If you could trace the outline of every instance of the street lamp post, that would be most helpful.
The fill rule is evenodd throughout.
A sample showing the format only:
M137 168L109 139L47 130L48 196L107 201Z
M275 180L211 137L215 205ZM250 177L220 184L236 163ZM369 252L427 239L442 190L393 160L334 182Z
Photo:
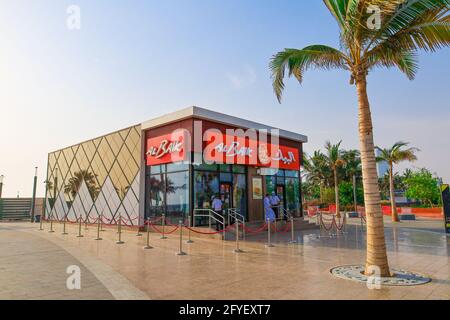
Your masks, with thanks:
M37 177L38 167L35 167L35 172L33 186L33 195L32 199L31 216L31 222L34 222L35 216L36 197L37 181Z
M0 199L2 196L2 191L3 185L4 175L0 175Z

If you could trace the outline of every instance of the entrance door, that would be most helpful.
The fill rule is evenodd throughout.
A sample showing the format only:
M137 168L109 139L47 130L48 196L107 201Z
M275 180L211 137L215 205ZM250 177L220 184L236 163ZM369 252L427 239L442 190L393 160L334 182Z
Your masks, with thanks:
M221 183L220 186L220 196L223 203L223 209L225 210L229 208L232 208L232 185L229 183Z
M278 216L279 218L283 218L283 216L284 212L283 212L282 208L286 209L285 202L285 187L282 185L277 185L276 190L276 194L280 200L280 205L279 203L280 208L278 210Z
M280 205L281 207L285 208L284 193L285 195L285 187L282 185L278 185L276 189L276 193L280 200L281 200Z

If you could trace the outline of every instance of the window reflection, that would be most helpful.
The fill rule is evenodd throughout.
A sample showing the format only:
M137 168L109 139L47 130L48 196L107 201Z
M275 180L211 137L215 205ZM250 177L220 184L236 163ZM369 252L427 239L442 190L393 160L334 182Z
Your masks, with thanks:
M181 172L167 174L166 192L167 210L167 216L174 218L180 218L184 219L187 218L189 211L189 171Z
M196 171L194 175L194 207L200 209L211 208L212 198L219 193L219 177L218 173L214 172L206 172Z
M286 197L287 209L293 213L298 214L299 214L300 208L300 196L299 191L300 193L299 184L299 179L297 178L286 178Z

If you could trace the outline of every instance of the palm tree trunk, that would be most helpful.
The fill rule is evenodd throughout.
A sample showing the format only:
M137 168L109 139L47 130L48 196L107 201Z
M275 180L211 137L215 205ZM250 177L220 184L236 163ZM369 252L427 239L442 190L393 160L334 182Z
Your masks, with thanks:
M394 185L393 164L390 164L389 170L390 188L391 211L392 221L395 222L399 222L399 219L396 206L395 198Z
M359 134L361 154L364 195L367 223L367 246L366 265L365 272L367 275L372 274L373 267L378 267L380 272L380 276L390 276L390 273L387 256L385 240L383 216L381 208L381 201L376 168L376 162L374 149L373 130L370 106L367 94L367 83L365 73L361 72L357 77L356 81L359 109Z
M356 184L356 175L352 175L353 192L354 204L354 208L355 212L359 211L357 209L357 201Z
M336 214L337 218L340 218L340 210L339 193L339 188L337 176L337 170L335 169L332 171L334 172L334 176L335 192L336 211Z

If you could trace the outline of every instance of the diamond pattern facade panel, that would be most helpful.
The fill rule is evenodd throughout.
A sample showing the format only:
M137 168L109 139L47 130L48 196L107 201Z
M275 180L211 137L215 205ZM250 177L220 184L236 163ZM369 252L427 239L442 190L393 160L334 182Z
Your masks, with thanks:
M95 222L100 215L105 223L115 223L120 215L127 225L135 226L140 224L139 213L139 191L141 148L141 133L140 126L135 126L70 147L50 153L48 159L46 187L46 219L62 220L66 218L73 222L80 218L84 221L91 223Z

